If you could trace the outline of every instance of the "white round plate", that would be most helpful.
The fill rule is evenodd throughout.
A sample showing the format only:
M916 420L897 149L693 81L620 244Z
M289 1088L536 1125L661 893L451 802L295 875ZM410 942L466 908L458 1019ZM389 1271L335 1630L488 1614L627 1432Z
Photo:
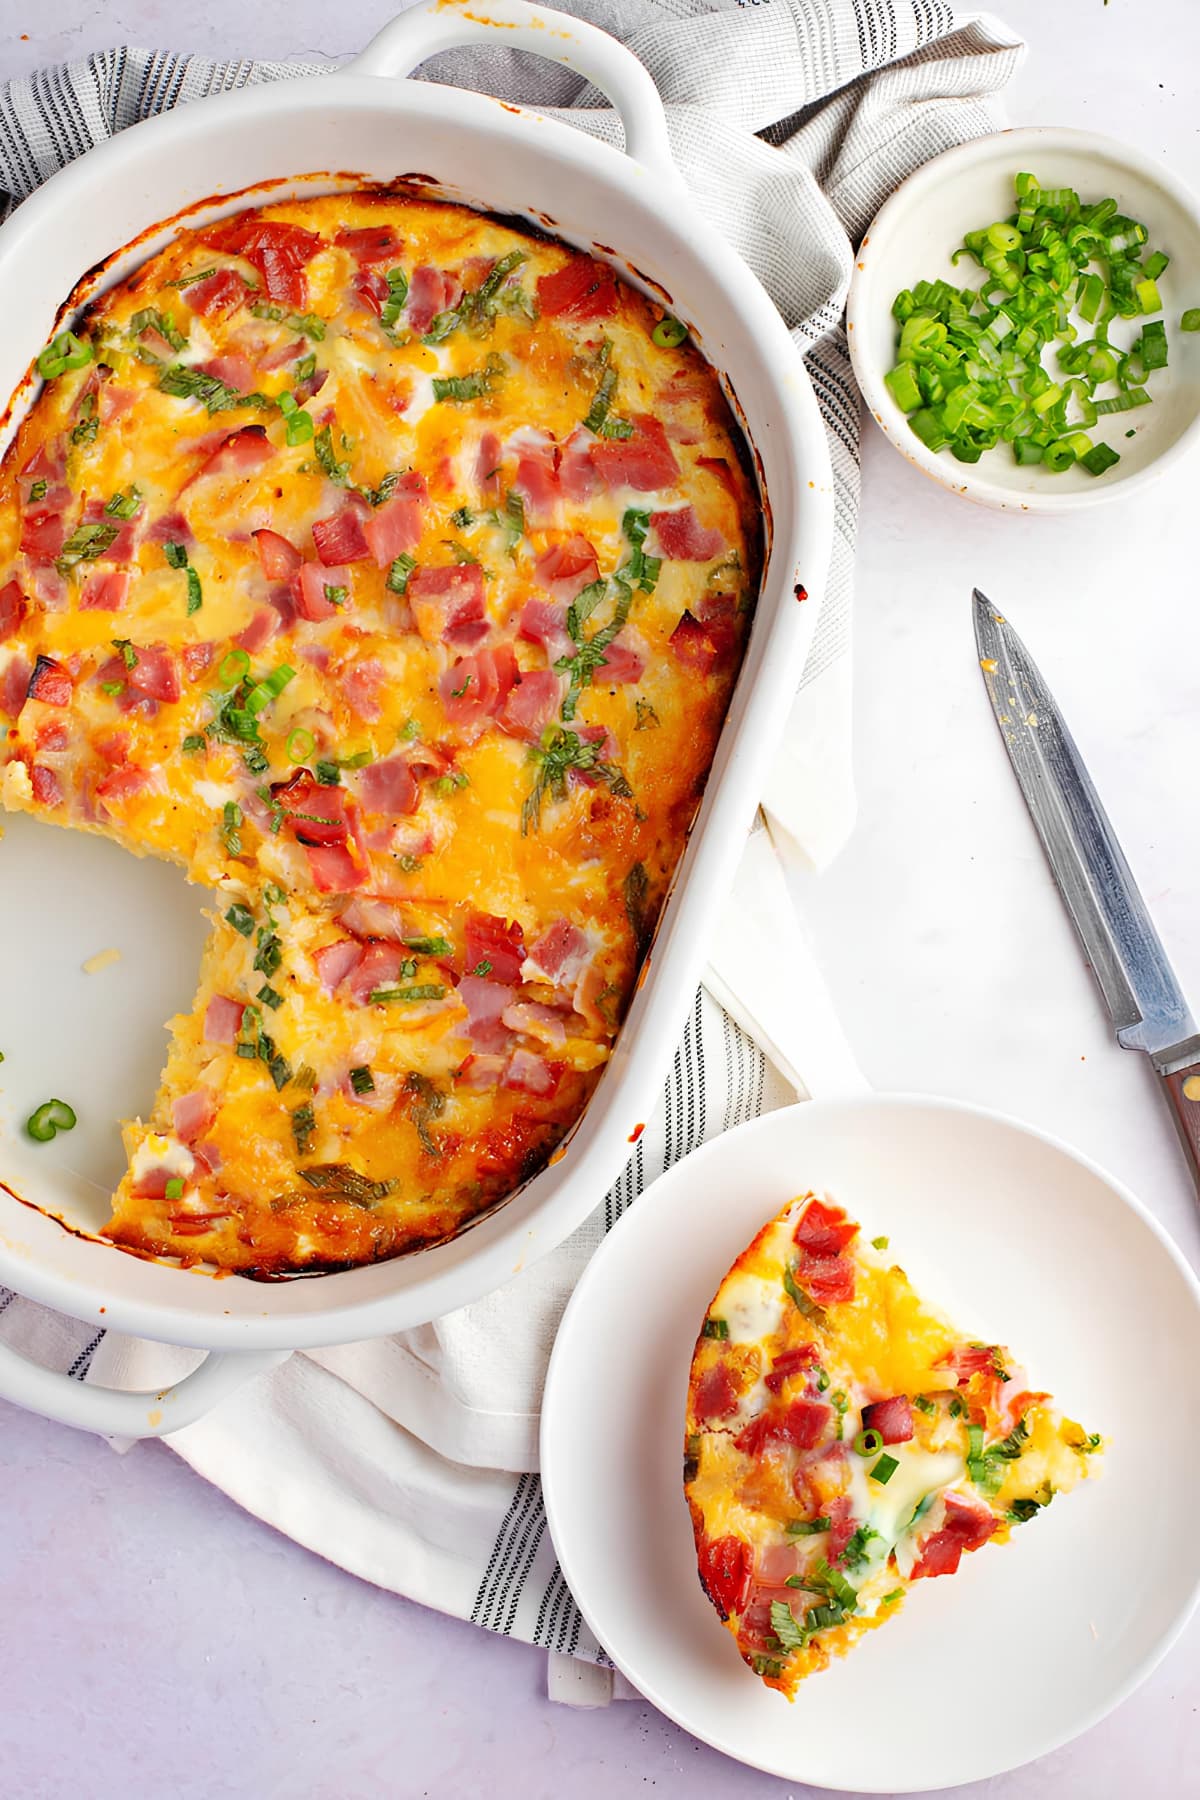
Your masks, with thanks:
M896 448L914 465L955 493L997 508L1026 512L1063 513L1129 494L1200 438L1200 334L1183 334L1179 319L1200 292L1200 206L1157 157L1091 132L1052 127L1028 127L970 140L930 160L909 177L886 202L863 238L847 300L848 342L856 378L873 417ZM1039 465L1019 465L1005 446L986 453L973 466L961 463L947 450L932 453L913 432L883 380L896 361L897 328L890 309L897 293L924 278L977 288L983 272L969 259L954 267L951 258L964 233L1014 213L1013 178L1019 171L1031 171L1043 186L1072 186L1087 204L1113 195L1122 211L1147 225L1150 245L1172 259L1159 284L1169 345L1169 366L1150 377L1153 405L1098 421L1088 435L1120 452L1121 461L1098 478L1076 465L1056 476ZM1118 321L1112 325L1113 344L1125 349L1140 332L1142 320Z
M588 1267L564 1315L548 1373L542 1414L541 1471L549 1524L564 1575L594 1633L632 1683L675 1722L723 1752L781 1777L841 1790L896 1793L981 1780L1041 1755L1093 1725L1145 1677L1181 1630L1200 1590L1200 1536L1194 1526L1200 1452L1192 1394L1200 1357L1200 1286L1171 1242L1130 1193L1068 1147L998 1115L924 1097L871 1097L789 1107L724 1135L672 1169L624 1215ZM1065 1411L1111 1439L1101 1472L997 1547L969 1556L957 1577L918 1584L897 1619L803 1685L793 1705L751 1675L700 1589L681 1475L686 1384L698 1326L727 1267L771 1215L808 1187L829 1192L872 1235L884 1233L919 1290L972 1336L1006 1343Z

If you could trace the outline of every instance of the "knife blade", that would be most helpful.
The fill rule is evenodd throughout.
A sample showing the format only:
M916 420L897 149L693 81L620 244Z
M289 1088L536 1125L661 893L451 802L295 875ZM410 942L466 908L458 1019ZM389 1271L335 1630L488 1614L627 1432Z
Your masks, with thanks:
M1123 1047L1146 1052L1166 1085L1173 1113L1200 1185L1200 1034L1144 901L1076 745L1047 684L1015 629L979 589L973 591L976 645L985 684L1009 759L1056 881Z

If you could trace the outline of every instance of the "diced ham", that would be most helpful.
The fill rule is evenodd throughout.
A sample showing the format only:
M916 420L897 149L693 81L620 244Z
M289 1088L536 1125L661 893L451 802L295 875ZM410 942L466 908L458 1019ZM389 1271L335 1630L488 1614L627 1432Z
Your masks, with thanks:
M800 1551L797 1543L768 1544L755 1554L754 1571L756 1581L770 1587L785 1587L790 1579L799 1572Z
M363 885L367 878L367 870L354 856L346 843L317 845L304 844L305 852L314 885L320 893L347 893Z
M940 1528L933 1531L921 1544L920 1555L910 1572L910 1580L955 1573L963 1553L977 1549L987 1542L998 1528L1000 1522L983 1501L947 1490L941 1497L944 1510L944 1520Z
M512 487L522 496L527 524L537 528L554 524L562 491L557 468L558 451L553 439L525 430L519 440L517 468Z
M766 1444L773 1442L788 1442L801 1449L812 1449L823 1439L833 1417L833 1408L823 1402L798 1397L783 1409L762 1414L745 1427L735 1440L736 1448L752 1455L758 1455Z
M182 512L174 509L161 515L150 523L146 531L147 542L178 542L188 546L194 541L189 522Z
M241 1024L244 1008L243 1004L223 995L214 995L206 1010L204 1025L205 1042L232 1045L236 1040Z
M316 561L305 561L291 577L290 589L298 617L313 622L334 616L340 608L329 596L326 589L349 588L350 570L346 567L327 567Z
M342 787L321 785L307 770L302 770L286 783L273 785L272 792L295 831L297 838L302 844L321 846L345 845L349 835L346 794Z
M667 558L688 561L710 561L728 547L721 532L701 525L692 506L687 505L682 508L651 513L651 523L660 553Z
M218 1102L216 1093L205 1085L181 1096L173 1102L172 1115L174 1132L184 1143L191 1145L204 1133L208 1131L216 1117Z
M131 409L138 397L137 389L118 387L110 381L104 383L100 389L98 403L99 418L102 426L109 426Z
M973 1376L979 1374L996 1375L998 1366L1003 1366L1000 1347L987 1345L963 1345L958 1347L942 1361L955 1371L959 1386L965 1386Z
M830 1565L836 1564L844 1553L856 1529L850 1494L843 1493L825 1502L822 1510L830 1521L830 1530L825 1553Z
M487 632L483 571L478 564L452 564L438 567L422 567L414 571L408 582L407 596L418 631L427 642L475 642Z
M260 467L276 453L262 425L247 425L228 435L220 446L207 458L197 476L208 477L218 475L244 478Z
M560 1009L537 1002L519 1000L506 1007L502 1016L503 1022L509 1029L517 1033L534 1037L554 1047L561 1047L566 1041L566 1017Z
M522 610L518 623L519 636L526 641L541 645L551 666L561 658L573 655L576 648L567 632L565 622L566 610L563 604L535 598L528 601Z
M491 1054L504 1054L510 1046L511 1035L502 1022L502 1014L515 998L513 988L499 981L466 974L458 984L458 996L467 1009L466 1031L476 1051Z
M713 595L700 603L698 616L686 608L668 640L679 662L701 674L709 674L720 665L728 664L737 649L738 637L736 602L731 595Z
M376 941L372 941L343 980L342 985L360 1005L368 1005L373 992L397 985L401 977L401 970L409 953L402 944Z
M826 1257L806 1257L797 1267L795 1278L798 1286L820 1307L836 1302L846 1302L854 1298L855 1284L854 1264L843 1256Z
M867 1405L862 1412L862 1428L878 1431L885 1444L905 1442L911 1440L914 1434L914 1423L911 1403L906 1395L892 1397Z
M321 562L329 568L366 559L371 554L359 511L354 506L345 506L332 516L315 522L312 527L312 536Z
M558 712L563 692L563 678L552 669L525 672L516 686L509 693L499 714L499 724L512 735L536 742Z
M152 779L150 771L133 765L113 769L96 784L94 792L96 799L108 814L119 813L127 802L150 786Z
M564 604L573 601L584 588L597 579L599 572L596 553L589 541L577 533L547 547L535 561L534 574L539 586L555 600Z
M211 376L232 389L241 392L252 391L255 383L255 368L247 357L237 352L232 352L215 357L194 365L203 373ZM225 437L238 434L224 433L218 441L224 441ZM188 447L194 450L201 446L195 442Z
M404 908L394 901L374 896L357 896L338 914L341 925L360 939L377 938L400 942L418 934Z
M281 621L279 613L271 606L257 608L249 623L235 639L235 643L252 656L257 655L280 629Z
M362 658L347 665L341 672L340 685L345 700L355 716L369 722L377 720L382 713L381 694L387 682L387 671L376 658Z
M215 653L215 645L211 642L200 642L186 645L182 649L183 664L189 681L195 681L211 666Z
M694 1408L699 1419L715 1419L729 1417L737 1408L739 1395L728 1363L720 1360L707 1370L697 1384Z
M385 223L380 225L362 228L344 228L335 235L334 243L347 251L359 264L395 263L403 251L404 243L391 224Z
M51 753L66 750L70 743L70 734L65 723L56 719L48 719L38 727L35 736L36 746L39 752Z
M553 273L540 277L537 282L538 311L543 318L559 317L585 322L611 316L616 311L617 293L613 270L608 265L579 255Z
M192 311L205 317L224 318L244 304L249 297L250 291L243 278L234 270L225 267L198 281L190 283L181 291L182 298Z
M565 919L557 920L532 946L522 966L521 980L567 987L575 982L590 959L591 949L586 933Z
M603 653L603 660L594 671L593 680L596 685L607 686L638 682L646 670L647 656L643 640L628 627L610 643Z
M362 960L363 947L351 938L343 938L317 950L314 957L322 989L327 994L332 994L345 978L350 975Z
M515 983L523 979L521 971L525 955L523 931L519 922L509 922L493 915L471 914L466 921L464 966L470 974L485 976L496 983ZM484 970L480 968L481 963L488 965Z
M454 306L461 295L462 287L457 277L427 265L420 265L413 271L406 302L406 317L411 330L418 335L424 334L439 313Z
M13 579L0 588L0 642L4 642L18 631L28 611L29 602L18 582Z
M852 1242L859 1229L856 1223L848 1219L844 1209L813 1198L808 1202L794 1230L794 1241L809 1254L824 1257L837 1255Z
M358 791L364 812L371 814L408 815L416 811L420 802L420 791L409 762L404 756L396 755L368 765L359 772Z
M320 238L298 226L252 217L235 217L203 229L204 241L218 249L244 257L259 271L267 299L296 310L304 310L308 295L304 267L323 245Z
M749 1598L753 1563L752 1547L743 1539L731 1534L716 1540L706 1540L699 1552L699 1573L702 1586L723 1619L742 1612Z
M816 1345L809 1343L783 1352L773 1359L772 1366L765 1378L765 1384L770 1391L776 1394L781 1392L787 1380L807 1368L813 1367L819 1360Z
M27 577L32 599L46 612L61 612L67 610L70 594L67 581L49 564L30 564Z
M397 556L414 551L420 542L423 527L422 502L425 495L424 480L418 475L405 477L395 493L361 527L370 554L379 568L388 568ZM421 491L403 491L404 482L419 483Z
M264 528L252 533L264 573L271 581L287 581L301 565L303 559L301 554L286 537L272 530Z
M27 698L50 706L65 707L70 705L73 693L73 683L71 675L59 662L39 654L28 683Z
M18 652L13 656L0 680L0 710L15 718L21 710L26 699L32 668L28 659Z
M31 785L34 799L41 805L52 808L62 803L63 795L57 775L52 768L35 762L32 766L30 772Z
M23 515L19 549L33 560L51 562L60 555L68 534L68 521L62 514L40 511L27 512Z
M591 434L581 428L575 431L562 447L558 467L558 478L562 493L570 500L586 502L600 489L601 481L592 462L592 451L595 441Z
M507 1065L507 1059L502 1055L488 1055L473 1052L466 1057L455 1078L457 1087L470 1092L483 1092L493 1089L499 1085Z
M561 1065L549 1063L539 1056L525 1050L519 1049L513 1052L503 1079L503 1084L506 1088L539 1097L548 1097L556 1091L561 1079Z
M502 457L501 439L491 430L481 434L475 464L475 479L483 499L498 500L500 496L500 468Z
M87 576L83 584L79 601L80 610L102 610L112 612L120 611L126 602L133 576L129 570L97 570Z
M381 316L389 295L389 287L385 276L376 269L360 269L353 285L354 293L367 309L377 317Z
M459 658L439 679L439 693L447 719L452 723L470 728L467 735L475 737L497 713L521 675L511 644L502 644L494 649L485 647L468 656Z
M136 662L126 673L128 685L139 693L157 701L172 703L179 699L182 692L178 667L172 652L164 646L138 646L136 650Z
M628 487L640 492L649 492L672 487L679 478L679 465L660 421L652 416L641 414L632 418L634 429L630 438L599 439L591 448L591 463L601 481L606 488Z
M82 517L84 522L91 524L100 523L110 526L117 524L117 533L103 551L104 563L128 563L135 557L137 544L141 536L143 524L140 504L138 514L128 520L118 522L106 516L104 505L102 501L90 501L85 506Z

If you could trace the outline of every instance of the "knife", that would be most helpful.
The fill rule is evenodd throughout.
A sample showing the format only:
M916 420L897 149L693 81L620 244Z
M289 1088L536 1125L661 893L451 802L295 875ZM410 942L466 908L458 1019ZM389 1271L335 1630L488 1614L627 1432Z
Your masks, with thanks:
M975 631L981 670L1007 753L1053 874L1113 1022L1119 1045L1146 1053L1162 1083L1195 1180L1200 1191L1200 1034L1142 897L1069 730L1041 674L1012 625L977 588L973 594Z

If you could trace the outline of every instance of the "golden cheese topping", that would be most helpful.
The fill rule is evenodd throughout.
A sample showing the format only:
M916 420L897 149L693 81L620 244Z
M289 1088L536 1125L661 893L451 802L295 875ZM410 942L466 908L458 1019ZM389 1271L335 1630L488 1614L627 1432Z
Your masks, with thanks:
M166 1078L149 1124L126 1127L131 1159L110 1231L121 1243L251 1271L338 1265L414 1248L450 1234L538 1169L580 1112L607 1058L701 793L741 656L760 567L760 517L741 442L715 376L678 326L601 264L486 216L391 188L272 205L187 232L106 294L39 359L47 382L0 467L0 792L3 804L173 860L222 897L193 1013L175 1023Z
M917 1295L882 1238L867 1246L843 1210L809 1193L792 1201L736 1261L711 1304L694 1352L688 1394L685 1482L703 1586L754 1672L792 1699L798 1683L896 1613L913 1581L956 1572L963 1555L990 1541L999 1543L1090 1472L1103 1441L1057 1413L1002 1346L968 1341Z

